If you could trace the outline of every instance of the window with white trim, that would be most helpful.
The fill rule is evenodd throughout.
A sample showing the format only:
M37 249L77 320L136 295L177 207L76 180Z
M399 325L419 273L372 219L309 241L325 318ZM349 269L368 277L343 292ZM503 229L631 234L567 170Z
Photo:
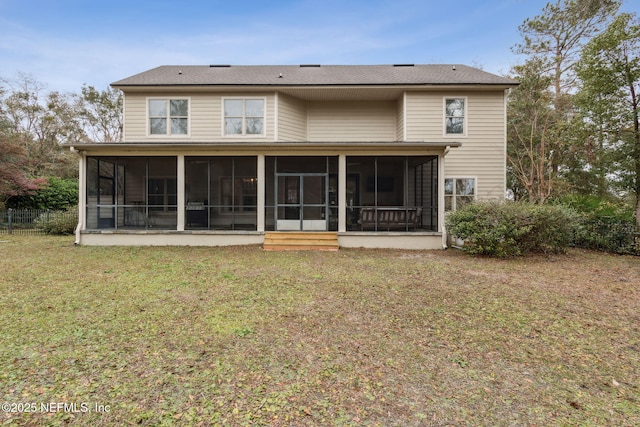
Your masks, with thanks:
M148 99L149 135L188 135L188 129L189 99Z
M445 124L444 128L446 135L458 135L462 136L466 134L466 98L445 98Z
M233 135L244 136L251 135L264 136L265 130L264 122L265 120L265 101L263 98L249 99L228 98L223 100L224 106L224 135Z
M474 201L476 196L476 178L445 178L444 192L445 202L445 212L450 211L454 211Z

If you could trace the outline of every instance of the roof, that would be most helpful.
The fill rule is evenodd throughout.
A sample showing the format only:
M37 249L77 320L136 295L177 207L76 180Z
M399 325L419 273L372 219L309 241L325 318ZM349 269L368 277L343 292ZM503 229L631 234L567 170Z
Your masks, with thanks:
M403 149L432 149L437 150L449 147L453 148L463 146L460 141L451 140L452 141L367 141L345 142L326 141L316 142L303 141L295 142L275 142L271 141L259 142L243 142L239 144L235 142L214 142L208 141L192 142L158 142L152 141L126 142L108 142L64 143L63 145L87 151L106 149L129 149L134 148L138 151L150 150L155 151L174 151L178 149L184 151L194 150L199 151L203 146L209 148L223 148L232 147L236 150L252 151L258 148L266 151L273 150L277 151L283 148L294 148L300 151L307 151L322 150L348 147L350 150L370 152L372 148L379 150L388 150L396 153Z
M159 86L335 86L380 86L397 85L405 86L420 85L484 85L515 86L519 82L467 66L456 64L427 64L423 65L403 64L390 65L255 65L251 66L241 65L237 66L225 65L167 65L158 67L112 83L112 87Z

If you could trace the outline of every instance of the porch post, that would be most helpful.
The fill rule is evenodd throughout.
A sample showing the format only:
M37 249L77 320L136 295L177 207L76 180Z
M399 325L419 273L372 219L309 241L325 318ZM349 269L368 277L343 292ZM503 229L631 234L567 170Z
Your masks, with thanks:
M177 231L185 231L185 200L186 196L185 191L185 155L178 155L177 158Z
M338 158L338 227L338 232L346 232L346 203L347 205L346 188L347 175L346 168L346 155L340 154Z
M442 153L438 155L438 183L437 187L438 191L438 228L442 235L442 247L445 248L447 247L447 239L445 223L445 215L444 211L445 203L444 191L445 171L445 156L449 149L448 146Z
M71 150L76 152L79 157L79 190L78 194L79 198L78 203L78 223L75 232L75 244L81 244L81 233L86 227L86 205L87 201L86 194L87 166L87 161L85 153L75 150L72 146Z
M261 232L265 232L265 219L266 181L267 177L265 175L266 171L265 162L265 155L260 153L257 157L257 231Z

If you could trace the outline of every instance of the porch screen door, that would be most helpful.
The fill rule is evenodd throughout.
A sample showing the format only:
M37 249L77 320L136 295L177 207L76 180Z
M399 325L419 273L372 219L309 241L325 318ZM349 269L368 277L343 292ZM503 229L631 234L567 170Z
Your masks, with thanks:
M277 205L276 214L277 231L327 231L327 174L278 174L276 178L277 192Z

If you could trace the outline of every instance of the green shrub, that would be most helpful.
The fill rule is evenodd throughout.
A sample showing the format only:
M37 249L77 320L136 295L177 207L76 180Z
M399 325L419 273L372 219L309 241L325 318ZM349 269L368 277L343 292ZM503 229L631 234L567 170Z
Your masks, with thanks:
M44 231L45 233L50 234L64 235L73 234L78 222L78 210L76 206L66 211L58 211L45 213L39 216L35 221L36 226Z
M567 206L580 213L579 221L575 233L574 244L579 247L610 252L640 254L640 248L636 243L636 229L634 215L634 205L612 197L605 197L589 195L569 195L552 201L552 203Z
M623 221L633 221L634 217L634 206L619 199L612 197L603 197L591 195L584 195L574 194L551 200L551 204L558 204L569 207L576 211L581 213L587 220L609 220L613 219Z
M78 179L63 179L55 177L51 177L47 179L47 185L33 194L12 197L7 203L7 208L20 209L62 210L67 209L78 204Z
M465 241L463 248L465 252L476 255L485 255L497 257L508 257L522 255L529 253L562 253L572 243L576 221L576 214L566 207L523 203L478 202L465 206L457 211L448 214L446 222L448 233Z

